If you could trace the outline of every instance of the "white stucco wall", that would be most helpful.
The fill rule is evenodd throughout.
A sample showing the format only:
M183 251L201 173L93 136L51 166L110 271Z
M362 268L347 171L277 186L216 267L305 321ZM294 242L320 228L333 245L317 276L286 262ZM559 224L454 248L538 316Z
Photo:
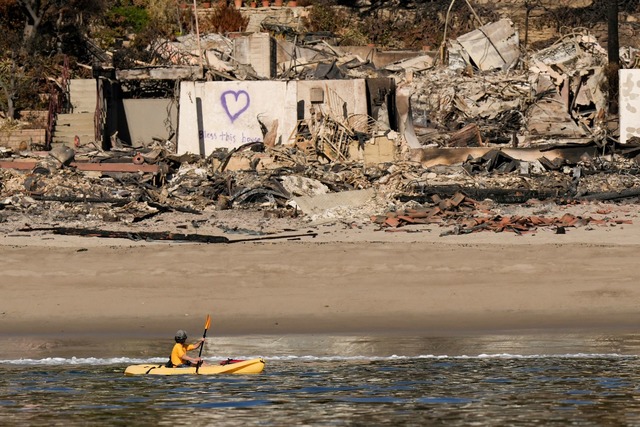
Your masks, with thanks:
M197 82L183 81L180 87L179 123L178 140L178 153L189 153L208 155L215 149L225 147L232 149L252 141L262 141L263 137L257 118L269 125L274 119L279 119L279 134L292 130L295 125L295 113L296 109L295 90L288 90L286 82L261 81ZM200 100L202 107L202 129L198 129L197 100Z
M624 69L619 71L619 103L620 131L620 142L624 144L632 137L640 137L640 69Z
M251 65L259 77L268 78L275 77L275 50L272 51L272 46L274 42L268 33L258 32L246 36L233 39L233 58L241 64Z
M324 111L329 111L329 107L336 113L343 110L342 103L344 103L347 115L356 114L366 114L368 109L367 103L366 86L364 79L352 79L347 80L306 80L296 81L297 87L297 101L305 101L305 118L310 117L311 95L312 89L318 88L323 90L324 100L322 107Z
M250 81L200 82L182 81L180 88L178 143L178 154L189 153L208 155L217 148L235 148L252 141L262 141L263 137L257 117L269 127L274 120L278 119L278 137L286 145L296 126L298 101L305 101L305 117L308 117L310 102L310 88L315 87L332 88L345 103L345 111L349 114L367 114L366 88L364 79L352 80L298 81ZM202 104L202 129L198 128L197 100ZM335 97L329 97L325 92L325 104L335 101Z

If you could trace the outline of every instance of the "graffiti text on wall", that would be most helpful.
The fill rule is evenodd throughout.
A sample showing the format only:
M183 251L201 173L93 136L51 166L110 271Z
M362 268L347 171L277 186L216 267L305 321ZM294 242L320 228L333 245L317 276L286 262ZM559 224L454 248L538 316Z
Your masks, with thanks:
M250 104L250 98L248 93L243 90L236 91L228 90L221 94L221 102L225 111L232 123L243 113L247 110Z
M214 132L210 132L201 130L199 133L199 139L203 140L213 141L235 145L233 144L245 144L245 143L261 141L263 139L259 137L245 135L243 131L239 134L225 131Z

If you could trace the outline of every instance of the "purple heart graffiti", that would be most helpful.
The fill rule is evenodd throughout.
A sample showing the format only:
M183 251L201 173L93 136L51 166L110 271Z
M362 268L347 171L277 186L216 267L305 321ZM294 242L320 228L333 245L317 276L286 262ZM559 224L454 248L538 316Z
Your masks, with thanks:
M221 98L221 103L229 118L231 119L232 123L250 106L250 98L248 93L243 90L235 91L229 90L222 93Z

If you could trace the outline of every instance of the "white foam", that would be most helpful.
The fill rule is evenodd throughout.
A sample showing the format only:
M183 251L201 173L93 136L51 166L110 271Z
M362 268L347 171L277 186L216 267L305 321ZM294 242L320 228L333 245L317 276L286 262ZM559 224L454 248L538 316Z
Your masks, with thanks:
M86 358L73 357L69 358L55 358L31 359L22 359L0 360L0 364L27 365L50 365L54 366L59 365L104 365L127 364L161 363L166 362L167 358L166 357L162 358L138 359L125 357L101 358L90 357Z
M251 359L261 357L267 361L280 361L317 362L350 361L356 362L363 361L388 361L425 359L442 360L473 359L582 359L612 358L617 359L635 359L639 357L634 355L625 355L614 353L592 354L586 353L564 354L542 354L524 355L504 353L496 354L462 355L455 356L441 355L429 355L407 356L398 355L384 356L324 356L302 355L278 355L268 356L262 355L240 356L236 359ZM61 358L53 357L40 359L12 359L0 360L0 364L17 365L38 365L49 366L72 365L111 365L156 364L166 362L167 357L141 358L117 357L110 358L82 357ZM216 363L227 358L219 356L203 358L207 361Z

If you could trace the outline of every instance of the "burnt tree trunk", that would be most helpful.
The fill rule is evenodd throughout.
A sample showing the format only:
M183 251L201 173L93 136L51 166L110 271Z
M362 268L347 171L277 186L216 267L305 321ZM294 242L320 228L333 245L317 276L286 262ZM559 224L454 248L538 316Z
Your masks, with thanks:
M617 0L607 0L608 29L608 39L607 46L609 67L608 65L609 93L609 112L616 115L618 111L618 83L619 85L618 71L620 68L619 45L618 20L618 4Z

